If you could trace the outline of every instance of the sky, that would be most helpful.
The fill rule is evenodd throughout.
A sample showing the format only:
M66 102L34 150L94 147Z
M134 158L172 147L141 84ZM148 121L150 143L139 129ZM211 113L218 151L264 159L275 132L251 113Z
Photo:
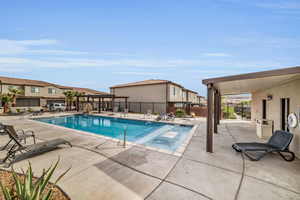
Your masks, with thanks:
M207 78L288 67L300 65L300 0L253 0L249 1L239 0L150 0L70 1L66 0L36 1L31 0L21 1L14 0L6 1L2 0L0 6L0 75L4 76L42 80L58 84L96 89L102 91L109 91L109 87L118 84L149 79L167 79L178 83L189 89L197 91L201 95L206 96L206 90L201 80Z

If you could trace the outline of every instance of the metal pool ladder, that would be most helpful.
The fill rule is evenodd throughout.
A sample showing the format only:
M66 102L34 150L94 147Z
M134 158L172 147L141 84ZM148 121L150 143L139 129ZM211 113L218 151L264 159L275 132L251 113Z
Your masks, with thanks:
M123 148L126 148L126 142L127 132L127 128L129 127L125 126L124 125L123 138L123 145L122 143ZM118 144L119 145L121 141L119 141Z

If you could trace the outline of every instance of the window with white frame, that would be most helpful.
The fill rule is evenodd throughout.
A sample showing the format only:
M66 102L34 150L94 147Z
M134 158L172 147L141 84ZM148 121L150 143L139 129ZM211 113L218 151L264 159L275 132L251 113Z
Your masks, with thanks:
M54 88L48 88L48 94L56 94L56 89Z
M39 93L40 92L40 88L38 87L31 87L31 93Z

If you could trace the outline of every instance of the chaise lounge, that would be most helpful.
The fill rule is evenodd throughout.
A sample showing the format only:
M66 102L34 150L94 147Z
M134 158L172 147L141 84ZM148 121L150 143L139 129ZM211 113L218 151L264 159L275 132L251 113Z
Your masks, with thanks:
M236 143L232 145L232 148L238 152L240 152L247 156L251 161L257 161L269 153L279 153L279 154L284 160L288 161L292 161L296 158L293 152L289 151L289 146L293 138L293 134L289 132L277 130L274 133L271 137L267 143L259 143L255 142L251 143ZM287 156L282 153L287 153L291 156ZM252 154L255 153L256 155Z
M33 131L31 130L25 130L27 131L21 130L15 130L12 126L11 131L12 133L19 142L24 142L26 145L27 138L32 138L35 145L36 142L35 135ZM0 147L0 151L5 150L9 147L9 145L13 140L13 139L9 134L10 139L4 146ZM0 135L8 135L7 131L5 130L5 126L7 125L1 124L0 125L0 129L2 134Z
M72 146L70 142L63 139L55 139L48 141L38 143L29 145L22 145L18 139L16 137L13 126L7 125L5 125L5 129L7 133L15 143L8 151L6 157L1 161L0 162L2 164L6 164L5 168L6 167L8 167L15 162L40 154L56 149L60 145L64 144L69 145L71 148Z

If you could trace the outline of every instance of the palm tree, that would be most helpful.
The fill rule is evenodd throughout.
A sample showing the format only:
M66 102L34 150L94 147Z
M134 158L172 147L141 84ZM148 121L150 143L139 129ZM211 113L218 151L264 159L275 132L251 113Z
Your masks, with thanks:
M80 92L76 91L74 92L74 96L79 98L79 101L83 100L80 98L80 97L85 94ZM75 103L78 104L79 104L79 102ZM79 108L79 105L75 105L78 106Z
M65 95L66 99L67 107L66 105L67 109L67 110L71 110L72 103L74 99L75 93L75 91L69 90L62 93Z
M8 89L9 91L10 96L11 94L12 100L12 107L15 107L16 105L16 97L21 94L23 93L23 91L15 88L10 88Z
M5 113L8 112L10 104L13 102L13 98L12 94L8 93L5 93L0 95L0 99L2 103L4 108L3 112Z

